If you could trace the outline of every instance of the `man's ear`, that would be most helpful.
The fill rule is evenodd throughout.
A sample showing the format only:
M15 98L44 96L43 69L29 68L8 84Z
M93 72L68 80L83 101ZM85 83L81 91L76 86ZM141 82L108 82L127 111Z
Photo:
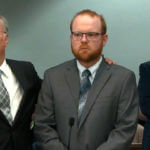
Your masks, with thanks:
M103 47L104 47L108 39L108 35L106 34L104 34L103 37Z
M8 41L9 37L8 33L5 33L4 39L5 41L5 46L9 45L8 44Z
M72 34L70 34L70 40L72 40Z

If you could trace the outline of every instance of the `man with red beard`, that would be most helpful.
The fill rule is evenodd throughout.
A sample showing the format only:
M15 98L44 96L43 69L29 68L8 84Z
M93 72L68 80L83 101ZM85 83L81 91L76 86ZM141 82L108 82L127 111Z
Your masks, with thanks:
M44 79L40 93L37 106L33 118L35 124L34 129L35 144L38 150L127 150L134 136L136 130L138 114L138 97L135 76L133 72L125 68L118 65L108 65L102 56L102 50L106 43L108 38L106 31L106 24L102 16L91 10L82 10L74 16L70 25L71 35L70 35L72 51L75 57L75 59L49 69L45 72Z

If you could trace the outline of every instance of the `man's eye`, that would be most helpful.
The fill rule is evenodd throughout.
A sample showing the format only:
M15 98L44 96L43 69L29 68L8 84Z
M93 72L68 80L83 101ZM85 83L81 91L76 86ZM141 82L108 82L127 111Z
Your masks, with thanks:
M91 37L95 35L94 33L86 33L88 34L86 35Z
M75 33L74 35L78 37L79 36L80 38L81 34L82 33Z

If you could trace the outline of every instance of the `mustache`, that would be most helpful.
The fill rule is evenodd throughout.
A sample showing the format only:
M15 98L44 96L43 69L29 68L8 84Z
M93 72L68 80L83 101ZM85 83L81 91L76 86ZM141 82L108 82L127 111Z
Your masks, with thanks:
M82 45L81 44L79 48L81 49L86 48L90 49L90 46L86 44Z

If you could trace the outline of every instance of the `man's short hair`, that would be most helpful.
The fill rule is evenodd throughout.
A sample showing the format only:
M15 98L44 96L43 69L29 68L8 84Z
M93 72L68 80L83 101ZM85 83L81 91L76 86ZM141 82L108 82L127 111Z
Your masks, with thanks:
M107 30L107 28L105 20L103 16L97 13L96 12L89 9L85 9L87 10L83 10L77 13L72 19L70 25L70 30L72 33L72 26L74 21L77 16L82 15L88 15L92 17L96 17L95 16L99 18L102 26L102 34L106 34Z
M0 20L3 26L5 34L6 33L8 33L8 23L7 19L3 16L0 16Z

